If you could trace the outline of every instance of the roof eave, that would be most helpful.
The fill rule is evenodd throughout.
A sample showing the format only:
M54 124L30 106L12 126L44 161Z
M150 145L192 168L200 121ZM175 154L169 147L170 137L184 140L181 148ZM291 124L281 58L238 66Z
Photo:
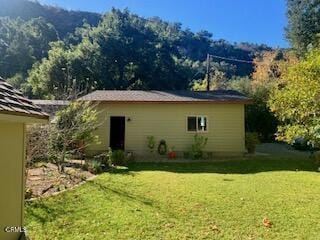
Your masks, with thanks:
M33 119L36 119L41 121L48 122L49 120L49 115L45 114L41 115L28 113L17 112L2 110L1 109L0 114L10 115L12 116L25 117Z
M81 99L78 101L89 101L94 102L113 103L147 103L145 104L152 103L157 103L162 104L160 103L182 104L186 103L191 104L201 104L205 103L216 104L251 104L254 102L250 99L240 100L209 100L185 101L155 101L135 100L106 100L88 99Z

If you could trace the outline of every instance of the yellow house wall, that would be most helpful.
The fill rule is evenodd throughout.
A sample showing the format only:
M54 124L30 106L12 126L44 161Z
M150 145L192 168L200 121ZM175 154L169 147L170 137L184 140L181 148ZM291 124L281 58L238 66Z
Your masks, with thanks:
M147 141L147 136L155 136L157 143L162 139L166 140L168 147L174 146L175 151L185 151L190 150L190 146L193 142L194 133L187 132L186 120L187 116L200 115L208 116L208 132L204 133L200 133L208 138L208 142L205 151L217 153L242 153L245 151L244 108L244 104L224 104L188 103L184 104L144 103L100 103L98 107L100 114L100 119L101 125L97 131L100 140L100 144L93 145L88 148L89 152L96 152L105 150L109 147L110 121L110 116L124 116L132 121L126 121L125 136L125 150L139 153L148 152Z
M24 173L24 124L22 123L4 122L0 121L0 193L0 240L17 240L21 233L5 233L3 229L7 226L21 227L23 223L23 205Z

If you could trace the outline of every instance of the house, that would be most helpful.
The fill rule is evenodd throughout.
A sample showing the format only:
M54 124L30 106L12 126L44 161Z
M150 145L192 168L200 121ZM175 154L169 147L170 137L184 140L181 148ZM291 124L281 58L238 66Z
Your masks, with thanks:
M110 147L113 149L121 149L133 153L137 156L144 156L151 152L148 146L148 136L153 136L156 141L156 150L161 139L166 141L167 149L172 148L181 156L185 152L189 151L196 134L205 136L208 140L206 145L204 151L219 155L237 155L245 153L245 104L250 103L250 99L236 91L228 90L203 91L111 91L95 91L79 99L82 100L91 101L97 104L101 124L97 131L100 140L100 144L91 145L86 151L90 154L94 154L106 150Z
M0 187L1 191L0 204L0 240L17 240L22 233L23 221L24 191L25 181L25 134L26 124L39 123L47 123L48 119L48 115L43 112L29 100L23 97L21 93L16 90L10 85L0 78Z

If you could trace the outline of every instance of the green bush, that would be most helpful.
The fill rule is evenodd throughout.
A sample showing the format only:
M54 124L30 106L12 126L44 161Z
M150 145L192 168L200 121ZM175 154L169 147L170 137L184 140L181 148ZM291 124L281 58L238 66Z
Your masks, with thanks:
M99 161L93 160L89 165L88 170L92 173L96 174L104 172L103 171L103 167L101 162Z
M203 156L203 150L205 147L207 143L208 138L205 137L197 134L194 137L194 142L191 147L191 155L193 159L201 159Z
M248 151L248 153L254 153L256 149L256 145L260 143L258 134L255 132L248 132L247 134L246 132L245 141L246 148Z
M155 146L156 142L155 141L155 137L153 136L149 136L147 137L148 143L148 148L149 148L151 153L153 153Z
M109 158L112 164L118 166L127 166L128 162L126 156L125 157L125 152L122 150L117 150L110 152L109 150Z
M109 151L107 152L105 152L98 155L94 156L93 160L96 161L100 162L104 171L105 171L111 168L112 166L110 165L112 165L110 160L109 159Z

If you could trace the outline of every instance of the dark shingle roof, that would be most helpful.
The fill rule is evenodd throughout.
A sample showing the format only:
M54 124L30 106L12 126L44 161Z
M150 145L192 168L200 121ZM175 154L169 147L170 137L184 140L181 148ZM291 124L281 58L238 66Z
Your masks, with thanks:
M101 91L99 90L91 93L80 98L79 100L95 101L116 102L177 102L175 103L184 102L198 102L227 103L250 103L251 100L242 94L236 91L230 90L201 91L189 91L185 90L177 91L138 91L134 90L130 91L106 90Z
M20 92L15 89L2 78L0 76L0 113L4 113L8 114L17 115L27 116L46 119L48 118L48 115L42 111L39 107L35 105L29 100L23 96L21 92Z

